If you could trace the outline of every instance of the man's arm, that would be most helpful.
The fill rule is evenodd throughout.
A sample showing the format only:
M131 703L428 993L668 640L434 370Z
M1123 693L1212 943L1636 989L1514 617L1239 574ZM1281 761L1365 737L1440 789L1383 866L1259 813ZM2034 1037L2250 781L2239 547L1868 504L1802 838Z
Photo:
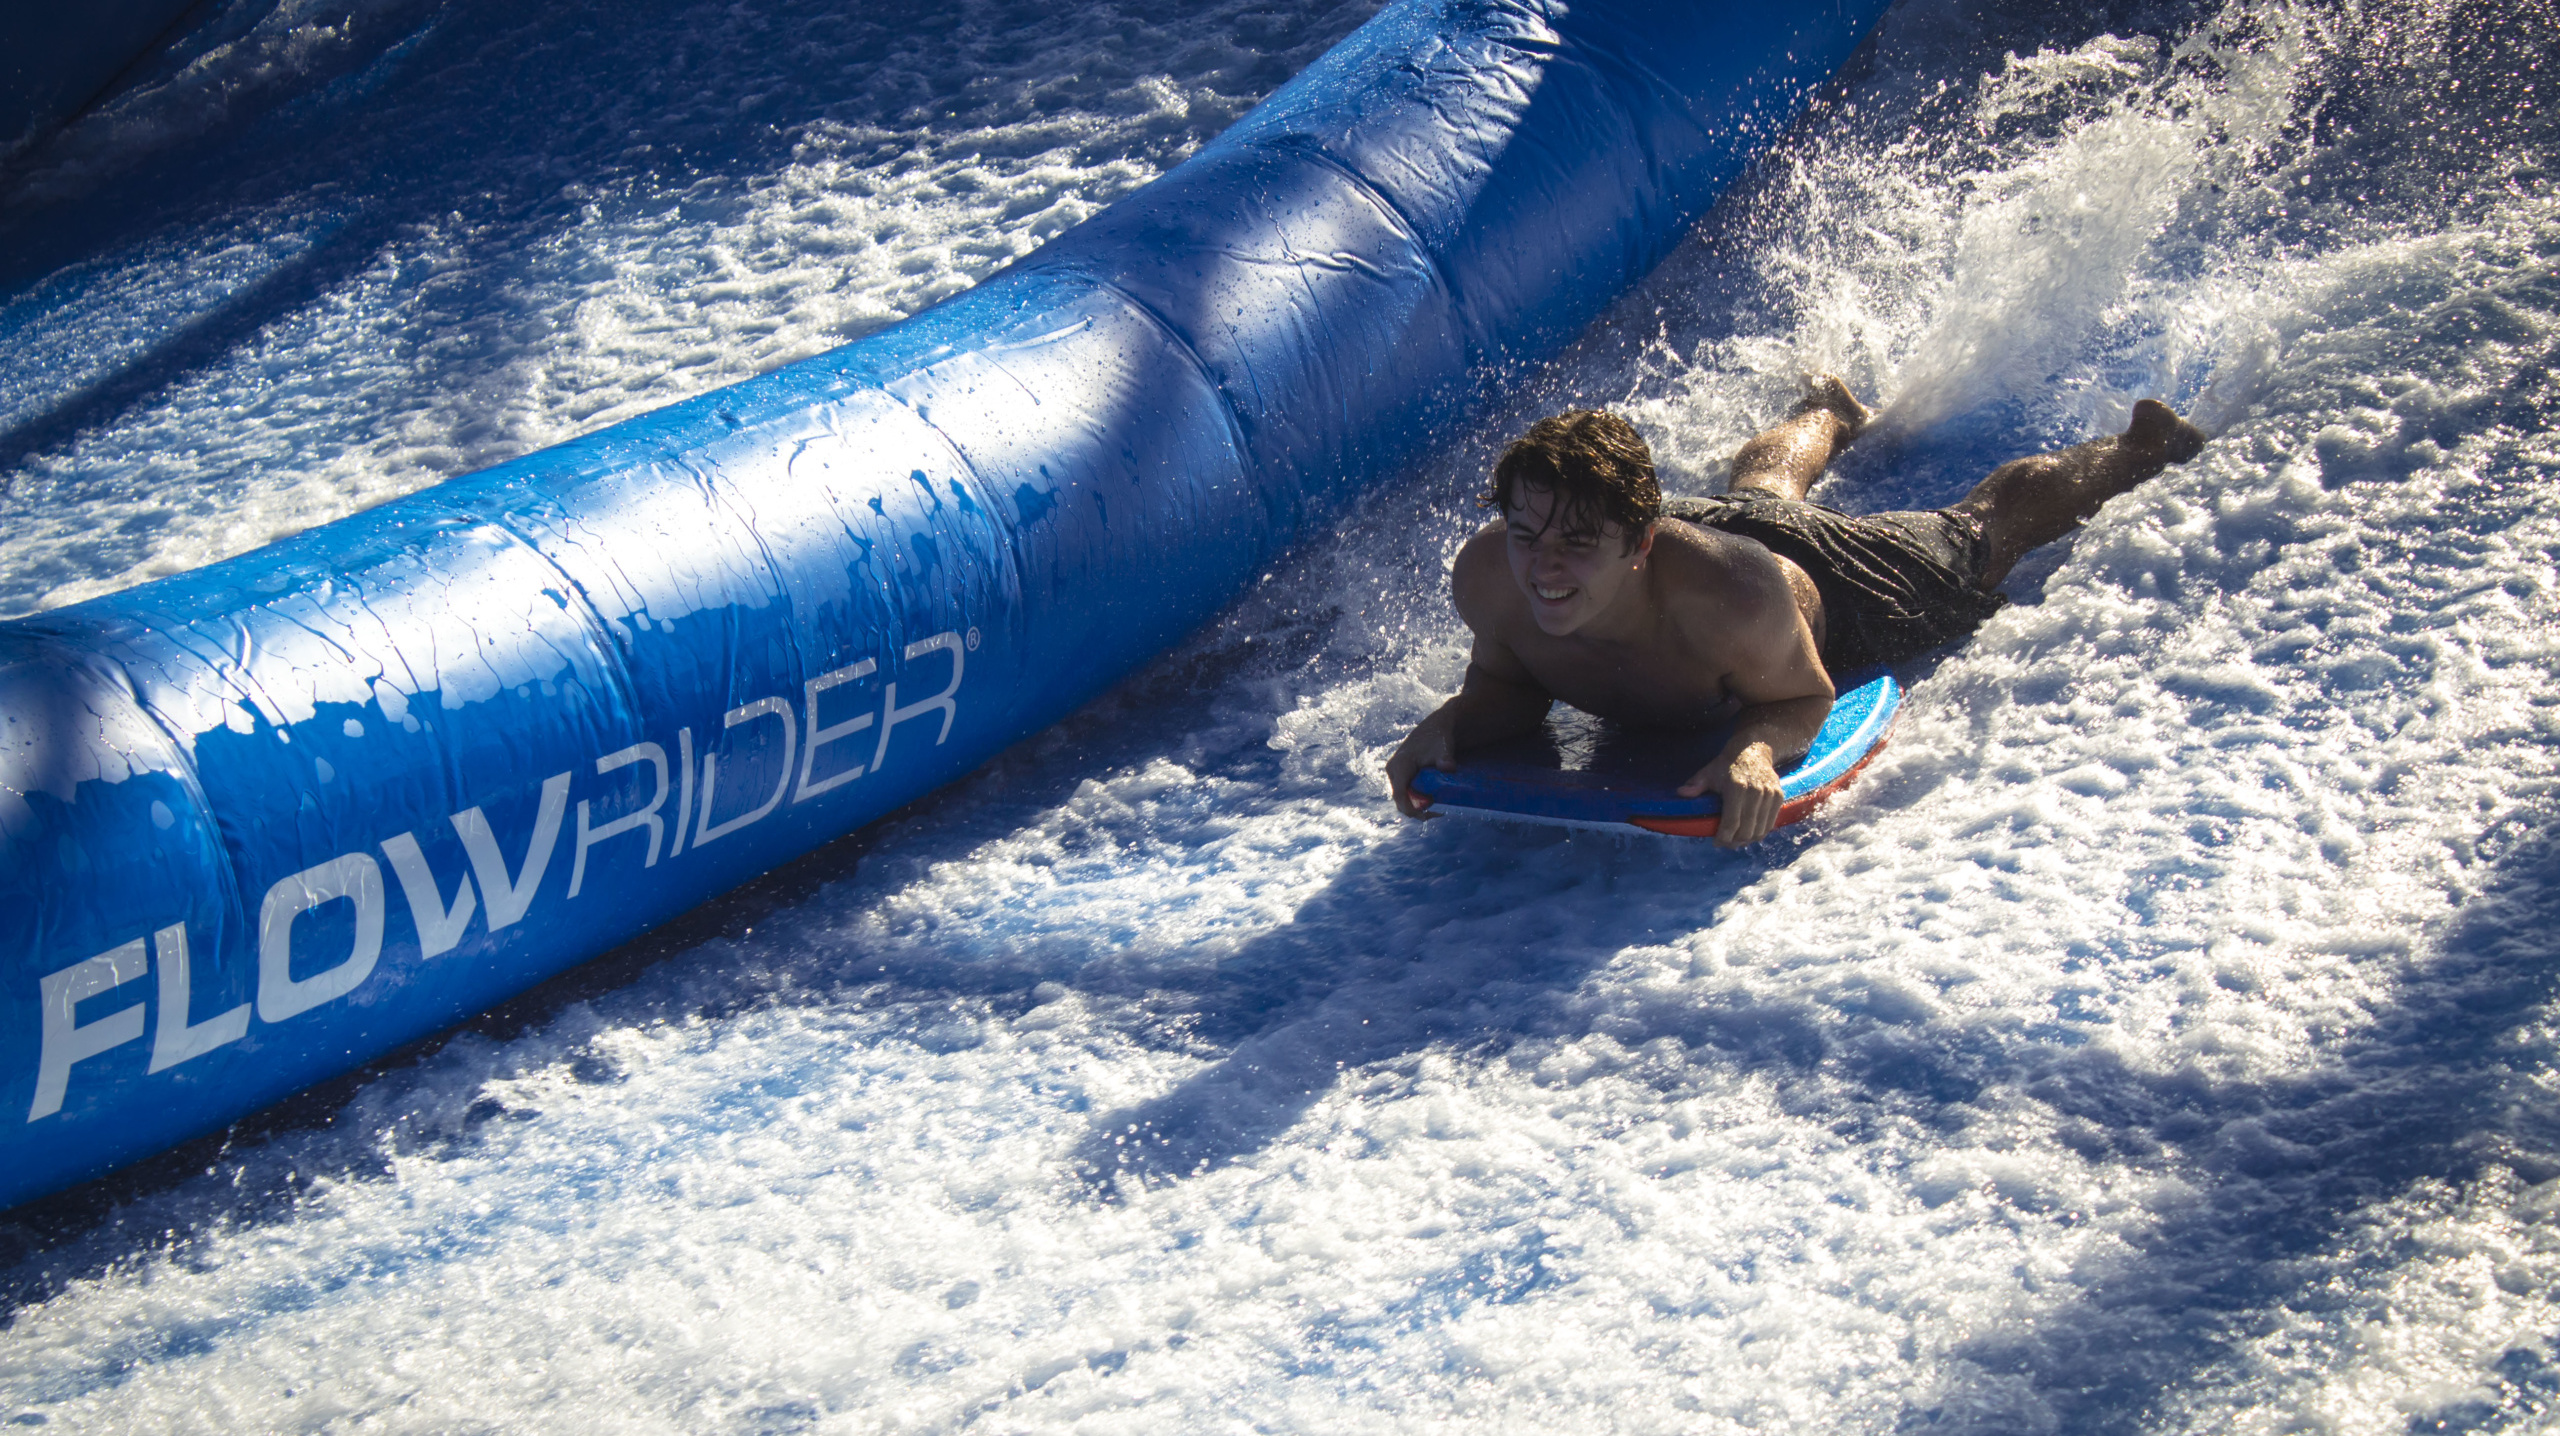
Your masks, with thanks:
M1717 837L1720 846L1735 848L1759 840L1775 827L1783 797L1777 765L1803 755L1828 716L1836 694L1785 577L1773 558L1749 566L1722 606L1722 614L1702 617L1714 623L1729 665L1724 681L1727 691L1744 705L1737 714L1732 735L1714 760L1677 790L1687 798L1715 791L1722 802Z
M1386 768L1397 807L1408 816L1428 819L1428 800L1412 792L1411 781L1423 767L1454 771L1460 751L1534 731L1546 718L1553 701L1500 646L1479 635L1460 692L1421 722L1390 757ZM1497 671L1505 667L1518 670L1516 678Z
M1543 722L1554 701L1500 636L1507 605L1518 602L1501 549L1503 526L1497 519L1462 546L1452 571L1452 599L1459 616L1475 635L1470 659L1460 692L1418 725L1385 765L1396 805L1408 816L1426 818L1428 802L1411 792L1411 780L1424 766L1451 771L1463 750L1530 732Z

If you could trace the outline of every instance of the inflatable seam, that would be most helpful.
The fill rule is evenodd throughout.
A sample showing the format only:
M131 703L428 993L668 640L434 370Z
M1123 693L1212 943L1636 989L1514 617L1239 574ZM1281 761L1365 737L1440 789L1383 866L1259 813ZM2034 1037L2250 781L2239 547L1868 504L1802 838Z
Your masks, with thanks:
M1663 75L1619 46L1601 47L1586 44L1581 48L1586 63L1594 70L1601 70L1604 64L1613 65L1645 82L1658 94L1676 96L1683 93ZM1686 104L1675 104L1664 108L1687 121L1702 136L1712 138L1713 128ZM1630 123L1630 130L1642 140L1641 114L1621 103L1618 107ZM1645 147L1649 161L1659 162L1648 143Z
M496 513L456 515L493 530L531 553L565 585L565 591L576 593L582 621L598 653L599 665L615 687L614 697L619 711L631 715L636 722L642 715L639 686L630 668L627 645L618 641L614 630L586 587L563 565L526 534L516 529L513 513L502 511Z
M195 806L207 832L219 834L218 822L198 764L192 742L181 739L151 704L144 701L141 687L122 660L95 655L108 668L122 689L122 694L168 747L191 804ZM228 853L223 868L233 890L225 899L238 908L238 875L232 871Z
M1249 481L1253 477L1242 417L1225 385L1220 384L1193 344L1169 321L1142 300L1113 281L1089 274L1074 276L1125 304L1163 337L1196 374L1206 391L1216 394L1229 441Z
M1453 309L1460 308L1458 291L1450 277L1442 257L1424 240L1422 231L1411 216L1380 187L1347 163L1318 146L1309 144L1275 144L1256 142L1256 147L1275 153L1312 159L1346 179L1390 217L1416 253L1424 259L1435 287L1452 301Z
M790 589L781 561L776 558L750 511L743 510L732 501L705 466L699 466L693 456L677 455L673 461L700 490L704 500L735 523L752 544L763 566L765 578L772 591L787 603Z
M1013 541L1005 545L1004 559L1012 574L1016 593L1029 592L1032 577L1025 548L1012 511L997 501L996 492L955 438L915 404L883 385L859 383L847 386L844 395L867 390L878 394L899 408L933 437L948 454L957 472L965 476L976 493L980 507ZM830 415L825 422L828 433L848 443Z

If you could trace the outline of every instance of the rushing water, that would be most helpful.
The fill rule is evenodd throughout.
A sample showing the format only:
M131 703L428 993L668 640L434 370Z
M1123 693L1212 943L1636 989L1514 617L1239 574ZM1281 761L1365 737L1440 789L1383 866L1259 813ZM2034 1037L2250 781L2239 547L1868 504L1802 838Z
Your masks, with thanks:
M1470 440L1374 496L1187 646L1074 720L622 969L466 1034L182 1175L111 1186L112 1214L23 1225L8 1273L0 1417L93 1430L2379 1432L2543 1430L2560 1390L2560 443L2560 19L2547 2L1990 8L1909 0L1834 98L1669 264ZM8 172L0 370L0 609L25 612L179 569L860 334L953 290L1171 164L1367 13L1336 6L839 7L242 1L213 37ZM1690 492L1818 366L1889 405L1823 495L1849 508L1946 502L1997 459L2107 430L2146 392L2190 409L2218 439L2011 580L2016 604L1913 681L1895 746L1826 816L1739 858L1685 844L1391 817L1376 765L1464 662L1441 586L1483 461L1504 432L1565 401L1623 407Z

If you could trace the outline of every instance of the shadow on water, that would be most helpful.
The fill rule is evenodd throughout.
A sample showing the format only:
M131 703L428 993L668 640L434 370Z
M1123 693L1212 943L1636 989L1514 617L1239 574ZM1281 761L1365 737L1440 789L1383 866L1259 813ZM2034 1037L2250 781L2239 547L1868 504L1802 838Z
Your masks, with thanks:
M1594 1030L1585 981L1632 949L1679 940L1711 925L1736 896L1822 840L1820 815L1740 853L1700 840L1597 832L1455 817L1409 826L1353 858L1287 922L1251 940L1218 966L1215 985L1193 994L1194 1031L1219 1058L1166 1093L1099 1118L1070 1165L1098 1201L1116 1201L1125 1185L1176 1181L1249 1157L1275 1142L1351 1073L1356 1080L1430 1051L1493 1061L1531 1044L1577 1038ZM1826 1010L1818 1001L1745 1003L1720 997L1606 1014L1609 1034L1632 1048L1668 1037L1699 1061L1800 1073L1844 1068L1893 1103L1967 1101L1983 1083L1961 1060L1883 1025L1846 1047L1826 1030ZM1870 778L1860 801L1908 804L1934 780L1923 778L1886 793ZM1943 655L1915 662L1902 676L1917 682ZM1687 1087L1691 1073L1666 1072L1670 1086Z
M2560 1057L2549 1026L2560 998L2560 837L2543 832L2509 852L2443 936L2437 958L2403 974L2395 1005L2374 1014L2372 1025L2328 1045L2304 1075L2235 1085L2131 1072L2106 1053L2084 1050L2051 1063L2027 1091L2061 1114L2087 1153L2181 1176L2191 1195L2152 1213L2156 1223L2119 1270L2086 1282L2080 1300L2032 1329L1985 1335L1966 1353L1988 1372L2025 1377L2060 1416L2063 1429L2095 1433L2142 1430L2181 1391L2209 1374L2231 1378L2263 1313L2338 1310L2333 1253L2378 1207L2435 1183L2459 1188L2504 1167L2526 1184L2560 1178L2560 1116L2540 1078ZM2518 1345L2497 1361L2489 1392L2411 1417L2411 1432L2503 1430L2541 1419L2560 1402L2560 1371L2548 1346Z
M1071 1163L1099 1200L1115 1200L1121 1184L1173 1181L1251 1156L1279 1138L1350 1073L1431 1051L1493 1055L1560 1022L1564 999L1625 948L1686 933L1804 840L1783 834L1768 850L1735 856L1677 851L1686 840L1611 836L1451 819L1408 830L1354 858L1287 923L1249 942L1218 968L1218 991L1200 993L1201 1037L1224 1051L1222 1058L1162 1095L1099 1118ZM1772 1030L1724 1037L1783 1056L1810 1056L1798 1033ZM1667 876L1664 858L1687 858Z

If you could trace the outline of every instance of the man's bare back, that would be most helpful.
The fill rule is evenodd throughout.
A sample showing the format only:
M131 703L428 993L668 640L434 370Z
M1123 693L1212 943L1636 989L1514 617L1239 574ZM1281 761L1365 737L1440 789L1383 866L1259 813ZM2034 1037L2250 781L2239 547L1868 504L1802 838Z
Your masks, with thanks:
M1398 807L1417 818L1430 815L1409 784L1423 766L1453 769L1464 750L1535 730L1555 700L1628 725L1697 728L1733 722L1730 740L1680 791L1689 797L1713 790L1723 802L1718 842L1734 847L1763 837L1777 818L1780 766L1802 754L1828 714L1835 693L1822 656L1833 623L1858 624L1858 612L1826 613L1822 582L1760 541L1683 522L1657 523L1663 509L1643 440L1616 416L1582 410L1543 421L1502 457L1488 501L1503 512L1462 547L1451 578L1457 611L1476 636L1462 691L1415 729L1387 764ZM1737 527L1805 511L1854 527L1927 520L1945 529L1922 537L1966 544L1964 573L1947 570L1924 541L1903 556L1961 608L1989 612L1985 594L2024 552L2073 528L2105 500L2201 448L2205 436L2147 399L2124 435L2003 465L1951 510L1862 521L1800 503L1805 490L1868 418L1840 380L1817 375L1806 403L1790 419L1746 444L1734 462ZM1782 525L1768 543L1788 544Z

